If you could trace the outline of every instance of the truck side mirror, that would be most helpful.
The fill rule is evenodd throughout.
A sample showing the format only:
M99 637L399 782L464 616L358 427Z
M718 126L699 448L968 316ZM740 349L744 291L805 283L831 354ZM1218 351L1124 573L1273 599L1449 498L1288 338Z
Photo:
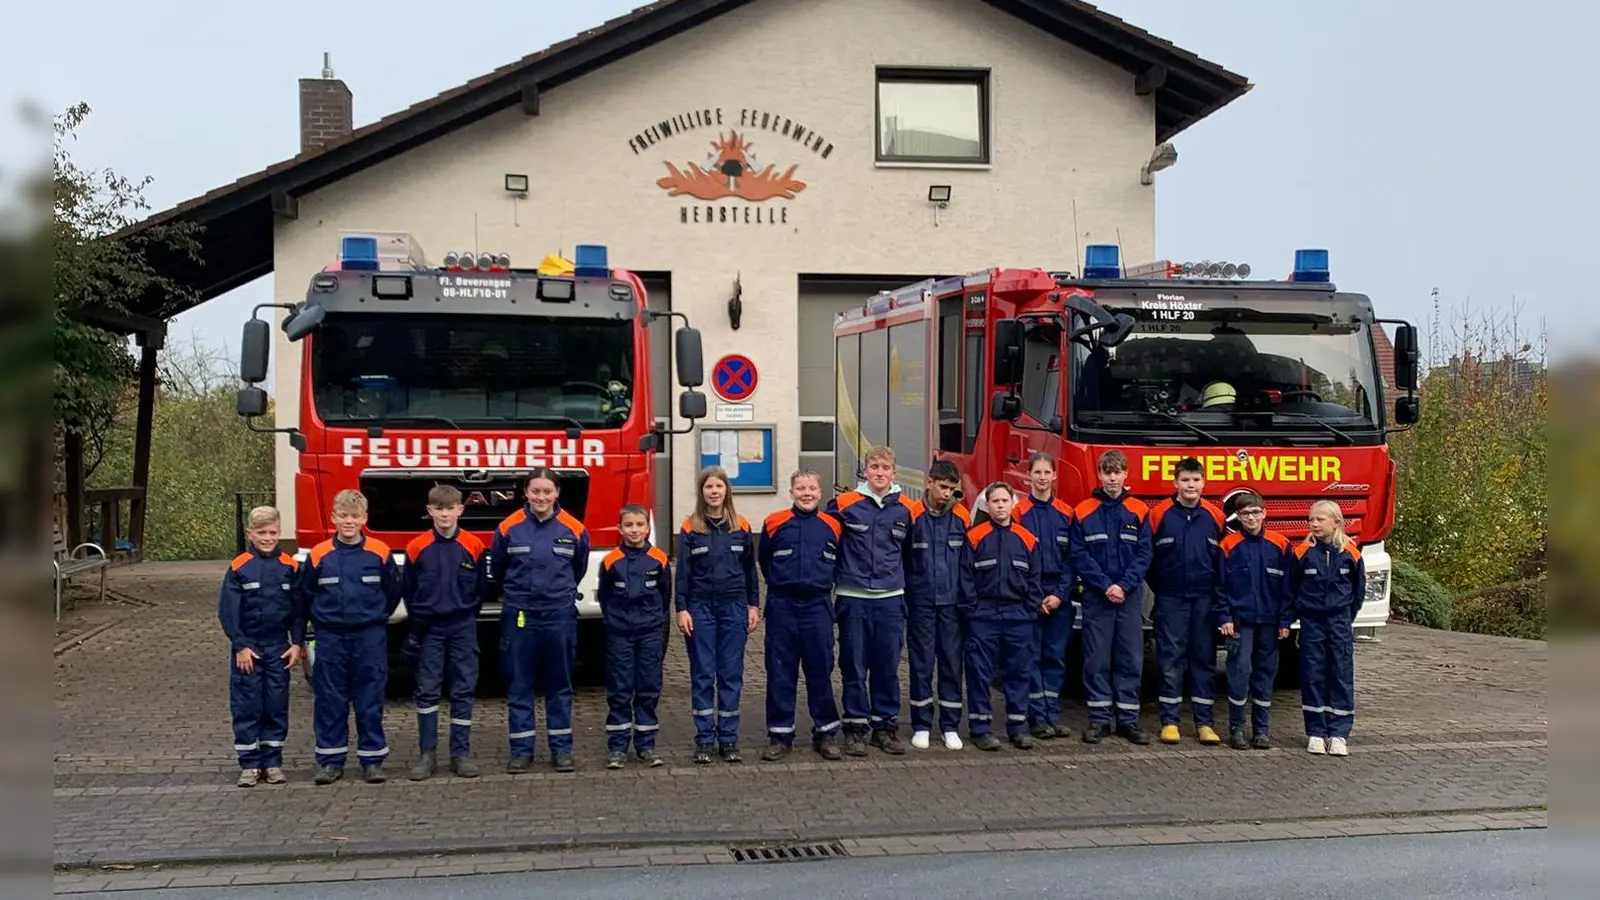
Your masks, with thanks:
M1402 397L1395 402L1394 417L1397 424L1402 425L1415 425L1420 419L1420 401L1414 397Z
M677 379L680 386L688 388L700 387L704 382L703 349L699 329L685 326L675 332L675 351ZM703 396L700 401L701 416L704 415L705 402Z
M271 338L269 323L263 319L253 318L245 323L241 342L240 371L241 380L249 384L258 384L264 381L267 377Z
M992 398L991 407L991 418L996 421L1014 421L1021 415L1021 399L1018 394L1007 392L996 392Z
M692 421L697 419L704 418L707 414L707 402L705 394L693 391L686 391L679 395L679 416Z
M1416 327L1407 324L1397 327L1394 344L1395 355L1393 376L1397 388L1408 391L1415 391L1418 386L1418 372L1420 357Z
M297 342L317 330L323 323L326 313L325 308L318 304L304 304L287 318L283 324L283 329L291 342Z
M1020 383L1022 379L1022 346L1024 338L1024 325L1019 319L998 319L994 326L993 349L993 379L996 384L1009 386Z
M238 393L236 403L237 414L243 417L257 417L265 415L267 411L268 397L264 389L254 386L242 388ZM255 381L263 380L258 377Z

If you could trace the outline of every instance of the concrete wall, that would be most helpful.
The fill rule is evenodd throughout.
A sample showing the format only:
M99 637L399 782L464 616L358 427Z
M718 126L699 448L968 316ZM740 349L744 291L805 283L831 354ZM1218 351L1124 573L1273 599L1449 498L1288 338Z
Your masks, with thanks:
M608 244L613 266L671 273L672 304L703 330L708 364L727 352L745 352L761 367L756 420L780 422L778 470L786 475L798 459L798 276L803 273L957 273L997 265L1074 268L1075 245L1121 241L1125 261L1153 259L1154 193L1137 179L1154 141L1153 104L1133 93L1133 76L975 0L762 0L541 96L540 116L509 110L299 199L299 219L277 225L276 300L298 302L311 274L334 259L340 229L409 230L435 262L450 249L502 250L524 264L587 241ZM991 70L991 164L983 166L916 166L875 163L875 66L985 67ZM691 162L704 165L710 142L731 129L743 132L759 165L797 166L793 177L806 185L793 199L700 201L669 195L656 181ZM721 125L697 127L638 150L629 142L653 123L697 110L721 116ZM279 334L276 394L281 425L297 421L298 373ZM827 157L779 132L741 127L741 119L798 122L834 148ZM697 457L682 438L674 459L678 509L691 493ZM278 501L292 514L294 454L279 442ZM731 331L724 307L737 274L743 284L742 329ZM751 519L788 503L783 495L741 498L742 510ZM929 183L953 185L952 203L936 217L926 198ZM503 190L504 173L529 174L529 199L516 202Z

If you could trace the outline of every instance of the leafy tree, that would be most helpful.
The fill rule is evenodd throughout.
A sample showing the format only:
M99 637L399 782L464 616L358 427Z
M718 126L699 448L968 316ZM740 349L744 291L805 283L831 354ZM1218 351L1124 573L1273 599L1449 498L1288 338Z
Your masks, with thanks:
M162 309L174 309L192 298L192 291L151 264L152 251L169 253L186 264L201 265L196 225L179 222L160 223L129 231L149 210L144 193L152 178L130 179L109 169L87 169L74 162L69 152L79 127L90 113L88 105L79 103L54 117L53 221L54 363L54 408L57 427L68 432L102 431L108 427L126 388L135 378L135 364L126 339L80 322L79 313L94 306L122 312L149 296L163 298Z

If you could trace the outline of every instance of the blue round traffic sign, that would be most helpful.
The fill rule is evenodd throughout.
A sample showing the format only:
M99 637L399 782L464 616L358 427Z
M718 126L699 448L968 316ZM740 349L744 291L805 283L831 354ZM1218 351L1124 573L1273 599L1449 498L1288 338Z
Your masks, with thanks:
M712 388L721 399L728 402L743 402L752 396L758 384L758 374L755 364L747 357L740 354L730 354L721 358L715 365L712 372Z

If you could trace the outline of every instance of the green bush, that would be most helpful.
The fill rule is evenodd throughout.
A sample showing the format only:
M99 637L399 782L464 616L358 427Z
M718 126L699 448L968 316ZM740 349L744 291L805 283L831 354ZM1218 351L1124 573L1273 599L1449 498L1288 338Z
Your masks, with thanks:
M1546 578L1526 580L1498 585L1458 596L1455 600L1453 618L1456 630L1475 633L1529 639L1545 640L1547 631Z
M1396 620L1432 628L1448 630L1452 627L1452 598L1450 592L1429 574L1408 562L1397 560L1393 562L1391 593L1391 613Z

